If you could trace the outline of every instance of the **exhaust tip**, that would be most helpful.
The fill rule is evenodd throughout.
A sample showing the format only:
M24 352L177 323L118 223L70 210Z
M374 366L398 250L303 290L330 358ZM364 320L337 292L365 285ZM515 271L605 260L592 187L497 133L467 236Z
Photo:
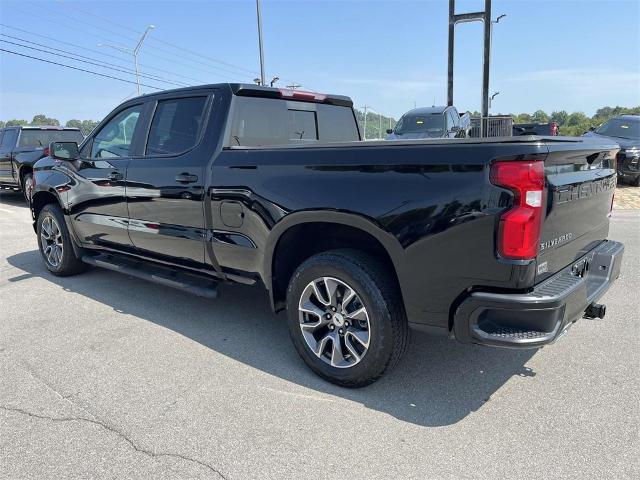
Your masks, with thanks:
M584 313L583 318L592 319L598 318L599 319L604 319L606 312L606 304L599 304L593 303L587 307Z

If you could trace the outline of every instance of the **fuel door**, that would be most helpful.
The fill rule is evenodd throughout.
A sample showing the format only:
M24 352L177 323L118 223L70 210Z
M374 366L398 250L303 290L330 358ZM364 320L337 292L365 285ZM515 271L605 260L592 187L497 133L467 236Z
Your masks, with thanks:
M220 211L221 219L223 223L226 227L237 228L241 227L243 223L244 215L243 207L241 203L236 201L222 201L220 207Z

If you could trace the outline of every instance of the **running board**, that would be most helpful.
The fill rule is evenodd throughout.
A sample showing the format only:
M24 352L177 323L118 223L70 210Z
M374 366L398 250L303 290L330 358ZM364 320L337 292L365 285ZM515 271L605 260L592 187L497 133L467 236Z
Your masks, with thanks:
M210 298L216 298L218 295L217 282L206 277L181 271L177 271L171 268L147 262L143 262L116 255L106 254L101 254L97 255L86 255L82 256L81 260L90 265L103 268L122 273L127 275L184 291L201 297Z

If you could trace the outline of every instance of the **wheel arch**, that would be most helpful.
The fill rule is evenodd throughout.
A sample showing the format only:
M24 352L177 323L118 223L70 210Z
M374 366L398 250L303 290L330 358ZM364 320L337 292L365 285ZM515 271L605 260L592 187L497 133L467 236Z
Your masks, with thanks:
M272 230L266 244L263 269L263 277L270 296L272 307L276 312L283 309L286 299L286 288L293 272L304 260L317 253L338 248L353 248L370 253L383 262L393 273L395 281L399 285L400 260L403 250L397 239L366 218L356 214L332 211L305 211L291 214L282 219ZM300 241L312 234L318 234L327 230L326 238L311 242Z

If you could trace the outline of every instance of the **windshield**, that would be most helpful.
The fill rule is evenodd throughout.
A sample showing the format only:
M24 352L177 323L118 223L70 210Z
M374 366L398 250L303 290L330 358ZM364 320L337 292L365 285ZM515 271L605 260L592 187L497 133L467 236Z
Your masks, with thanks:
M397 135L401 135L411 133L423 133L431 135L440 135L444 133L444 115L406 115L401 118L396 126L394 131Z
M608 121L601 126L596 131L597 134L608 136L629 139L640 139L640 121L633 121L616 118Z
M57 130L23 129L20 135L19 147L48 147L50 143L54 141L67 142L75 142L79 144L83 141L83 136L79 130Z

